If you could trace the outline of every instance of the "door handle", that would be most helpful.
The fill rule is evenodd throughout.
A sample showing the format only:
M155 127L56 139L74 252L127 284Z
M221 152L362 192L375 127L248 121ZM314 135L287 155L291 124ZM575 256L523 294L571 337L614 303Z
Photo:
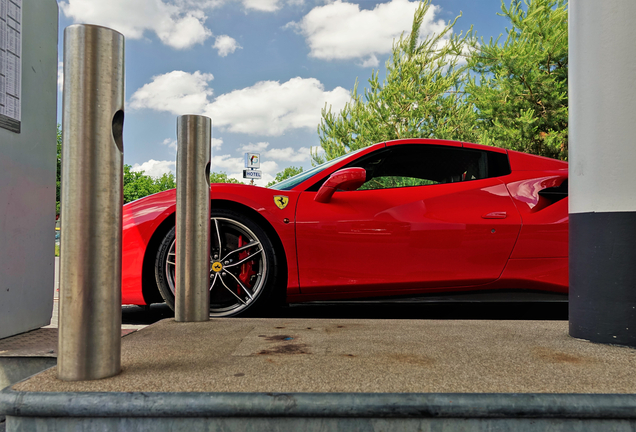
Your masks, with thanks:
M504 211L499 211L497 212L492 212L482 215L482 218L487 219L504 219L507 217L507 213Z

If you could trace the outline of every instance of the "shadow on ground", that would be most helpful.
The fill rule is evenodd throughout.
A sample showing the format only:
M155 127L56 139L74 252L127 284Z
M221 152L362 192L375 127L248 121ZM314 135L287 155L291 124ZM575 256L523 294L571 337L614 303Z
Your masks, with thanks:
M296 304L273 311L269 316L275 318L327 318L350 319L421 319L476 320L568 320L568 303L537 303L533 302L517 303L482 303L462 302L440 303L344 303L308 304ZM155 304L148 308L133 306L124 306L122 310L122 323L127 324L150 324L166 318L174 317L174 313L164 304Z

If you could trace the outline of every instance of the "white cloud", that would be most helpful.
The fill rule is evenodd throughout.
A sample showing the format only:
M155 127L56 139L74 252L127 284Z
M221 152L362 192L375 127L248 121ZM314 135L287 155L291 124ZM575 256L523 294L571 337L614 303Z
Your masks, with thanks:
M211 171L216 172L238 172L240 169L242 173L242 168L244 164L243 158L233 157L232 158L230 154L214 156L211 159Z
M390 53L393 41L411 29L414 13L420 1L396 0L376 5L373 10L361 10L358 5L337 0L323 6L315 7L299 22L290 22L285 26L295 29L305 37L310 49L310 57L326 60L345 59L359 59L363 61L359 64L365 67L376 67L378 63L376 55ZM439 10L439 6L431 5L424 19L421 29L421 35L440 32L445 26L443 20L434 20L435 13Z
M278 10L280 7L280 0L242 0L243 5L247 9L252 9L265 12L272 12Z
M241 182L245 182L246 180L242 178L242 172L244 165L243 158L233 157L228 154L223 155L216 155L212 156L211 161L211 172L223 173L227 174L229 178L233 178Z
M177 149L177 141L171 138L167 138L161 143L164 145L169 146L167 147L176 151Z
M275 161L263 161L261 164L262 177L260 180L256 180L254 184L261 186L266 186L270 182L275 179L275 176L278 171L280 171L279 166Z
M160 177L164 174L171 173L175 174L176 165L175 161L157 161L151 158L150 160L141 164L134 164L131 169L133 171L144 171L144 175L145 174L151 177Z
M176 140L172 138L166 138L162 143L162 144L175 151L177 151L178 146L177 145L177 140ZM212 150L217 149L217 150L221 148L223 143L223 139L221 138L212 138L211 141L211 146Z
M205 9L213 9L232 2L240 2L246 10L253 10L261 12L273 12L278 10L282 7L284 3L294 6L303 5L305 0L285 0L287 1L279 0L175 0L176 3L180 5Z
M221 149L223 143L223 139L221 138L212 138L211 143L211 147L213 150L216 149L218 150Z
M283 5L283 3L294 6L303 5L305 0L287 0L284 2L281 0L240 0L246 10L254 10L264 12L273 12L279 10Z
M204 10L208 9L210 10L225 5L229 0L173 0L175 4L181 8L192 9L199 8Z
M238 148L239 153L240 152L262 152L266 150L270 143L266 142L260 142L258 143L250 143L242 146Z
M218 56L224 57L236 51L236 49L242 49L242 48L235 39L227 35L220 35L215 38L215 42L213 48L218 49Z
M294 149L290 147L279 149L272 149L266 152L265 156L269 158L281 161L298 162L304 162L310 160L310 152L309 148L302 147L298 149Z
M171 138L167 138L161 143L176 151L177 149L177 141ZM221 148L223 143L223 139L221 138L212 138L211 141L211 148L213 149L217 149L217 150Z
M153 77L151 82L143 86L132 94L129 106L133 109L147 108L159 111L166 111L177 115L190 114L203 114L212 118L215 128L231 132L277 136L290 129L303 128L315 129L320 122L321 110L326 104L332 106L333 111L340 111L350 99L349 91L341 87L326 92L323 84L315 78L294 78L282 84L277 81L261 81L250 87L230 92L219 96L211 103L209 99L213 92L207 83L213 79L212 74L203 74L198 71L192 74L180 70Z
M208 98L214 92L208 86L208 82L213 79L213 75L201 73L197 71L191 74L183 71L174 71L163 75L153 77L151 82L143 86L132 95L130 101L130 108L135 109L149 108L159 111L166 111L177 115L192 114L200 114L209 103Z
M298 149L293 149L292 147L280 148L269 148L270 143L266 142L261 142L257 143L251 143L241 146L236 150L242 153L247 152L256 152L261 154L262 158L266 159L289 162L302 162L310 160L310 149L306 147L302 147Z
M276 81L261 81L250 87L234 91L218 96L215 101L206 107L205 114L213 118L216 126L231 132L277 136L283 134L286 130L298 128L316 128L320 121L321 111L325 104L331 105L335 111L341 110L350 99L350 92L341 87L337 87L331 91L325 91L322 83L316 79L310 78L305 79L297 77L282 84Z
M63 81L64 77L63 66L63 62L58 62L57 79L58 91L61 92L63 91Z
M122 33L127 39L141 39L146 31L154 32L163 43L176 49L184 49L203 42L213 33L204 25L206 17L201 7L194 2L186 2L168 3L161 0L67 0L58 2L62 12L76 23L97 24L112 28Z
M359 66L366 68L370 67L373 68L378 66L379 65L379 61L375 54L372 54L366 59L359 63Z

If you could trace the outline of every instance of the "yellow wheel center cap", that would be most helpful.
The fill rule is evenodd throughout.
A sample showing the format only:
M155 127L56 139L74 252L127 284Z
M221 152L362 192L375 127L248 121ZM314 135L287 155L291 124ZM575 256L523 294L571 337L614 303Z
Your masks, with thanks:
M217 261L212 264L212 270L215 272L219 272L223 269L223 265L219 262Z

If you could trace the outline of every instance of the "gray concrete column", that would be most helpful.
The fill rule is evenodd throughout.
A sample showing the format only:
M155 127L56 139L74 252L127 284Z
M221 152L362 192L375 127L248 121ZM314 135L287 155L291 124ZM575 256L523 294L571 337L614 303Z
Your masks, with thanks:
M55 0L25 0L13 3L10 15L21 20L18 28L14 19L10 29L5 22L7 2L3 2L0 7L5 13L0 21L1 40L11 33L18 43L12 45L10 51L0 51L0 59L5 65L11 60L14 67L8 75L0 77L0 91L5 99L7 80L13 78L13 90L22 89L15 101L19 109L10 114L6 110L7 106L0 106L0 202L2 206L0 213L0 308L0 339L45 326L50 322L53 305L53 285L54 273L53 260L55 211L57 71L58 6Z
M636 346L636 51L636 2L611 0L576 0L569 4L569 158L570 264L570 335L596 342Z

